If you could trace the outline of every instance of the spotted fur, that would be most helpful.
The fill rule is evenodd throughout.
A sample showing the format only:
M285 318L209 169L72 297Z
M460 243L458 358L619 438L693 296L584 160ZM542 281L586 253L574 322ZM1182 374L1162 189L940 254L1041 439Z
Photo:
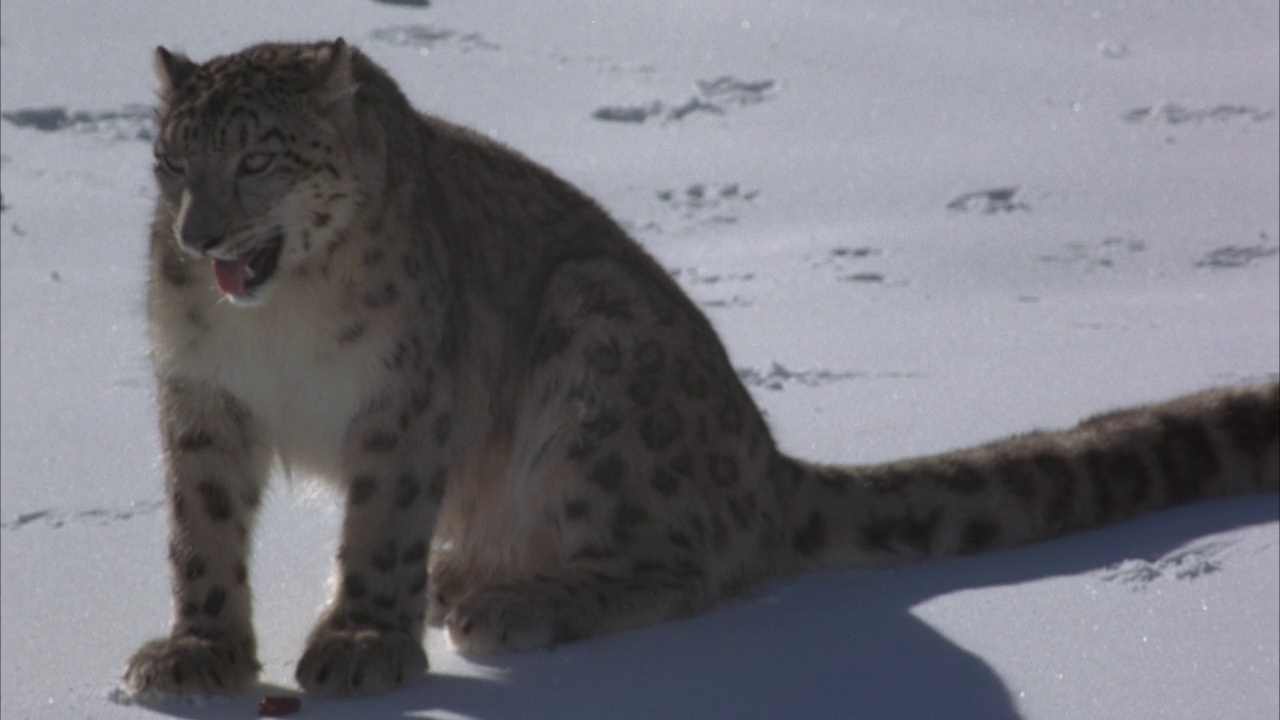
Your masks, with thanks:
M264 44L201 64L161 49L156 174L160 192L152 233L148 307L166 468L174 613L170 636L145 644L129 663L125 678L140 693L182 694L242 690L258 675L247 568L252 521L273 463L330 481L346 498L334 596L312 632L297 667L297 681L310 693L345 695L380 692L418 678L428 666L421 642L426 621L442 624L463 653L528 648L642 626L704 611L751 581L830 565L864 567L1021 544L1199 498L1277 488L1280 403L1278 384L1222 390L1099 417L1066 431L1030 434L967 450L870 467L820 467L782 455L707 319L658 265L594 202L537 164L483 137L413 110L386 72L341 41L305 45Z

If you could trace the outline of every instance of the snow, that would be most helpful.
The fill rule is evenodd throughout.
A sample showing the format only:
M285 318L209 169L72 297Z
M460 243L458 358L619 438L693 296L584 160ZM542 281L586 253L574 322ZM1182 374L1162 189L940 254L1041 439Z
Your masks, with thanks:
M292 667L325 594L340 514L332 498L301 483L276 482L258 527L253 568L264 690L257 695L146 708L125 704L118 680L125 659L142 641L162 633L170 613L158 444L141 300L151 188L148 107L155 93L150 54L158 43L204 58L263 40L345 36L391 70L417 105L503 139L599 197L708 310L786 449L810 459L867 462L945 449L1216 385L1274 377L1280 372L1280 12L1274 2L818 2L432 2L428 6L328 0L173 5L155 0L0 5L0 192L0 433L0 617L3 623L0 711L4 718L254 717L258 695L293 692ZM760 718L773 717L1275 718L1280 710L1280 503L1270 494L1187 507L1022 549L875 573L831 573L771 582L707 615L631 633L472 664L451 653L438 632L429 633L430 679L384 697L350 701L304 700L300 717Z

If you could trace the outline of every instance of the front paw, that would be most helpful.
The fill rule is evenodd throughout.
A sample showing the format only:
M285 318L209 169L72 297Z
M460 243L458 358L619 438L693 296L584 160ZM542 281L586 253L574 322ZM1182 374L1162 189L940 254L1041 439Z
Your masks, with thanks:
M367 695L385 692L422 676L429 666L421 641L406 633L369 629L343 630L319 627L312 635L296 670L296 678L301 687L309 693L327 696Z
M527 589L512 587L488 587L480 590L458 603L448 614L445 623L451 642L458 652L465 655L479 655L502 651L523 651L550 646L557 638L554 607L550 599Z
M153 640L141 647L129 661L124 676L125 682L134 693L141 696L181 696L232 693L246 689L256 681L260 667L256 659L254 642L251 637L237 642L226 640L212 640L188 635Z

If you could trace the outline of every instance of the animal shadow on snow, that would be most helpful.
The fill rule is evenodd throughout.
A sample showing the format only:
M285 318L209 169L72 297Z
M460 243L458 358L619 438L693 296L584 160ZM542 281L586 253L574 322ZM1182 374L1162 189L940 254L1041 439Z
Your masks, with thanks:
M1216 501L1165 511L1103 529L1076 534L1027 547L885 571L830 572L778 580L706 614L638 631L563 645L547 651L497 656L480 660L498 679L439 674L385 696L344 700L304 699L298 718L595 718L732 719L795 717L903 718L968 717L1002 720L1020 717L1004 682L982 658L957 645L911 614L913 606L951 592L1096 571L1127 562L1157 564L1176 548L1207 534L1277 520L1280 510L1276 494ZM219 707L155 708L169 714L193 718L226 717L250 698L239 698ZM1044 628L1044 644L1056 643L1053 627ZM437 667L440 663L441 643L432 642ZM290 690L263 688L265 694Z

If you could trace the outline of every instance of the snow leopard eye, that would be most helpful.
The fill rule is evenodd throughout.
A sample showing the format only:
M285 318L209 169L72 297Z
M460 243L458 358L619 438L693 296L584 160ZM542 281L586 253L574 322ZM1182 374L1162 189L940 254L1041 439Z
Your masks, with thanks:
M254 152L246 155L241 159L238 168L238 174L243 176L256 175L266 171L273 163L276 156L274 153L266 152Z
M185 161L181 156L165 153L158 156L157 161L158 166L166 172L173 175L182 176L185 172Z

